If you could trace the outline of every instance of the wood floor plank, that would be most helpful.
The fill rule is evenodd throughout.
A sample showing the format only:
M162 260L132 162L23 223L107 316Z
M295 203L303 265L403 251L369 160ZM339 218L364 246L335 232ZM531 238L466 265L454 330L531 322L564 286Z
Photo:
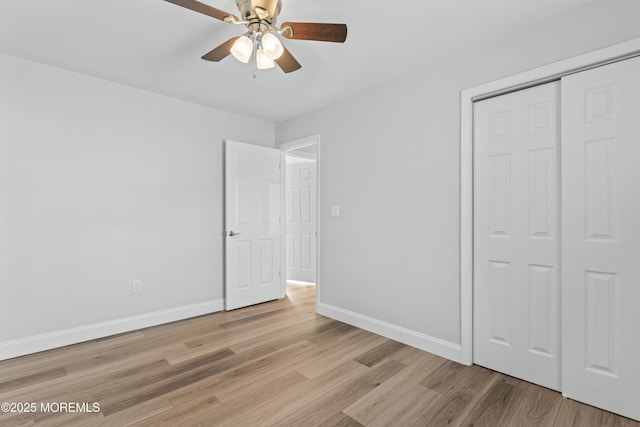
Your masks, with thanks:
M244 319L235 320L219 324L220 327L226 330L228 330L253 324L257 323L264 324L268 320L274 317L289 314L294 311L294 307L285 307L276 310L268 311L254 314L253 316L242 318Z
M131 422L126 425L135 426L183 426L197 425L206 420L211 420L209 413L222 405L213 395L204 395L195 399L188 403L172 409L163 411L155 415ZM124 418L126 411L123 411L117 415ZM202 425L208 425L208 423Z
M174 351L169 351L165 353L166 360L171 364L177 364L184 363L189 361L214 352L227 349L232 345L237 342L238 336L225 330L221 330L192 337L187 336L187 339L182 340L183 347Z
M464 366L349 325L315 314L315 287L291 285L285 299L227 312L222 312L152 327L0 362L0 402L99 402L100 413L0 413L0 426L83 426L258 426L430 426L450 425L531 426L587 426L640 427L638 422L563 398L560 394L477 366Z
M312 403L273 424L276 426L294 426L317 425L325 421L371 391L385 381L405 368L407 366L394 360L387 360L370 369L365 373L354 379L347 382L313 401Z
M358 328L353 327L349 329L344 333L336 338L341 341L349 342L355 338L362 335L363 334L363 330Z
M101 351L112 345L120 345L124 343L129 343L140 339L143 335L138 331L136 331L101 340L93 340L71 346L64 347L4 361L0 363L0 378L7 380L11 379L16 375L25 375L29 370L39 371L64 367L71 373L74 363L94 360L102 356Z
M43 402L60 401L57 399L64 399L61 401L68 401L70 398L70 393L63 388L63 389L55 387L51 388L44 386L40 389L35 385L33 386L19 391L14 394L8 393L6 397L2 397L0 402L31 402L38 403ZM0 421L4 415L0 413ZM0 422L0 426L4 425Z
M73 377L69 383L56 383L54 387L68 387L68 401L85 401L100 402L105 406L108 396L116 396L121 397L129 390L134 387L137 387L140 382L144 383L147 379L166 371L169 365L163 360L128 367L120 371L97 378L91 378L80 381L82 377ZM50 390L52 385L49 385L44 389L48 391Z
M332 323L332 328L316 335L309 341L315 344L320 345L333 342L337 339L339 339L347 333L356 330L353 326L334 321Z
M95 356L100 355L99 350L95 348L95 341L89 341L84 343L54 349L25 356L5 360L0 362L0 378L11 379L16 374L21 376L31 370L40 371L57 367L64 366L66 361L76 358L84 358L88 356Z
M190 348L195 348L206 345L216 344L222 339L226 339L231 338L231 342L227 347L239 347L244 345L248 348L234 348L234 351L242 351L251 350L250 346L253 345L253 347L263 345L265 340L274 335L282 336L282 332L293 326L294 328L302 326L307 322L313 323L325 321L329 319L322 318L314 314L306 314L302 316L292 315L273 318L268 322L258 325L251 325L230 330L223 329L207 334L200 335L193 339L185 341L185 345Z
M432 402L424 402L426 408L414 421L415 425L431 424L436 425L457 425L468 416L475 407L488 398L488 392L501 377L498 373L479 366L473 366L465 369L463 373L450 379L446 386L438 387L440 396ZM425 385L425 380L420 383Z
M163 325L155 326L144 329L140 331L146 339L164 338L169 336L174 337L179 335L186 336L196 336L201 334L225 330L218 325L217 314L211 314L213 315L202 316L175 322Z
M184 340L188 344L186 349L167 353L166 358L169 363L174 364L184 363L215 351L223 349L227 349L243 341L257 337L261 337L264 334L273 331L273 325L266 324L258 327L251 326L242 331L236 330L231 332L226 330L221 333L209 334L203 337L199 337L195 340ZM291 323L291 319L285 322Z
M103 398L104 406L103 413L107 415L118 412L178 389L189 386L212 376L224 373L256 357L262 356L262 352L255 355L248 354L238 355L230 351L222 351L208 357L204 357L199 361L168 368L152 377L135 382L127 392L120 391L115 395ZM270 350L264 349L263 351L268 354Z
M321 423L316 426L318 427L365 427L360 423L342 412L340 412L329 418Z
M129 353L117 354L102 353L96 357L79 359L67 361L64 365L67 370L69 377L80 377L84 379L91 377L100 377L110 375L123 370L123 367L129 367L144 363L156 362L165 359L164 355L166 351L172 351L185 348L183 344L174 342L163 345L154 346L153 350L149 349L138 351L133 351Z
M270 332L274 330L278 327L287 326L294 326L297 322L315 318L316 314L306 312L302 314L292 310L288 310L280 309L273 315L266 319L253 320L249 322L245 319L233 327L222 328L228 334L232 334L232 336L239 336L243 334L249 338L254 338L263 334L263 332ZM254 334L255 331L259 331L258 334Z
M415 384L403 397L388 408L379 415L372 421L366 424L367 426L374 427L403 426L409 426L414 425L415 420L419 418L426 412L431 410L434 401L438 398L439 394L419 384ZM438 425L436 424L423 424L426 425Z
M270 332L256 336L228 347L238 353L249 351L259 346L267 344L281 347L285 347L297 341L308 341L314 344L319 344L312 339L325 335L330 331L334 330L342 325L338 322L317 316L313 316L308 318L302 318L292 326L290 322L284 322L276 327Z
M604 426L611 427L636 427L640 426L640 422L616 415L582 403L569 399L562 399L557 417L555 421L555 426L578 427L600 427Z
M409 366L373 390L344 409L344 413L361 423L367 425L392 406L426 377L445 363L445 360L434 356L435 357L424 357L419 361Z
M179 338L185 335L175 333L164 336L160 336L150 337L144 336L130 343L120 343L100 349L100 354L106 358L114 358L125 357L142 353L156 352L159 349L165 346L171 347L176 345L176 342L183 341Z
M102 417L89 424L90 427L110 427L116 425L120 427L127 427L151 418L157 415L166 413L175 408L167 397L162 396L146 401L139 405L131 407L118 413L106 418Z
M510 421L512 424L524 427L527 426L537 426L541 427L554 426L562 401L557 397L558 393L549 389L533 384L529 384L522 400L514 410L514 415Z
M375 365L388 357L398 351L406 347L406 345L392 340L388 340L382 343L366 352L354 359L357 362L361 363L366 366L371 367Z
M271 368L263 372L268 376L273 375L273 370L278 370L304 372L308 366L321 366L322 372L326 372L331 371L333 365L328 367L324 362L332 357L340 346L334 342L311 348L294 357L287 355L283 357L276 357L273 364L269 365ZM235 382L235 385L231 384L236 374L230 371L229 376L229 381L225 381L225 387L216 392L216 396L223 402L227 402L238 397L238 393L241 392L243 387L248 386L248 382ZM367 338L371 338L370 334L363 334L359 341L352 343L356 345ZM261 378L250 378L249 383L261 380ZM347 348L348 352L353 349ZM337 358L332 361L337 362Z
M332 369L344 363L377 346L385 341L385 338L373 334L367 333L356 339L354 339L345 345L337 347L334 346L331 351L327 351L324 357L316 358L313 363L308 363L297 371L311 379L315 378Z
M454 380L458 377L462 376L472 368L452 361L447 361L439 369L428 376L421 382L422 385L432 390L443 393L452 388L455 384Z
M344 383L365 374L370 369L354 361L350 361L294 389L274 400L267 405L252 410L245 415L228 424L221 424L225 426L251 426L272 425L276 423L280 420L311 404L324 395L339 387Z
M13 427L22 426L27 427L35 425L35 420L33 414L23 413L0 413L0 426L5 427Z
M214 392L215 396L223 403L229 402L245 394L247 388L273 377L273 373L280 372L284 369L290 369L291 364L313 351L317 346L307 341L303 341L272 353L225 374L225 387L218 391Z
M602 421L598 419L598 411L593 407L568 399L566 399L561 402L561 406L555 422L556 425L562 425L568 427L592 427L600 426Z
M11 390L19 389L23 387L47 381L51 379L63 377L67 375L66 368L62 367L52 369L27 375L26 376L18 377L8 381L0 382L0 393L2 393Z
M54 414L36 421L34 425L38 427L85 427L91 425L100 420L104 420L102 414L82 413L81 414L75 413L62 413L60 414Z
M259 304L228 312L221 312L216 314L219 321L218 323L224 323L233 320L241 319L253 316L257 313L263 313L269 311L277 310L284 307L296 306L296 304L292 304L291 297L287 295L283 299L272 301L266 304ZM313 311L311 306L307 305L306 307L297 307L298 311Z
M123 384L134 381L139 376L147 376L151 370L169 365L164 359L158 360L147 355L139 358L126 357L118 363L114 361L110 362L111 367L105 369L100 363L96 363L95 369L90 371L87 367L84 372L73 372L64 377L57 378L43 383L37 384L0 395L0 399L30 401L38 400L43 401L61 394L59 390L73 390L83 401L105 389L116 389ZM74 359L73 363L78 363Z
M484 398L476 405L468 416L462 423L462 425L484 426L490 427L503 425L504 426L509 425L511 420L515 413L515 409L524 396L528 383L500 374L499 378L487 391Z
M254 409L268 404L282 395L297 387L310 381L305 377L294 371L278 377L271 381L261 383L255 387L246 389L246 393L231 401L213 409L209 413L210 419L214 419L218 425L232 423L237 419Z
M416 348L410 346L406 346L388 357L391 358L407 365L411 365L422 361L427 358L440 358L442 363L443 363L447 360L440 357Z

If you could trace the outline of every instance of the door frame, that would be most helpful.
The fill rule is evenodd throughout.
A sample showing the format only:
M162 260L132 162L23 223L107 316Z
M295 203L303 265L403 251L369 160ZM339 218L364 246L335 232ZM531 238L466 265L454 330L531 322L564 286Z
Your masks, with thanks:
M276 148L281 150L281 164L285 165L281 171L282 176L281 180L282 184L281 199L282 206L281 211L286 213L286 178L285 174L286 170L286 162L285 160L286 152L292 150L311 145L316 145L316 178L315 183L316 189L316 204L315 208L316 236L315 242L316 248L316 312L320 298L320 226L320 170L321 146L320 135L316 134L311 136L276 145ZM281 269L284 273L282 277L282 297L286 296L286 219L281 222Z
M460 251L459 255L460 265L460 300L461 316L460 320L461 334L461 362L470 366L473 362L473 223L474 219L473 208L473 150L473 103L477 101L557 80L564 76L640 55L640 37L631 40L527 71L461 91L460 98L461 117L460 156Z

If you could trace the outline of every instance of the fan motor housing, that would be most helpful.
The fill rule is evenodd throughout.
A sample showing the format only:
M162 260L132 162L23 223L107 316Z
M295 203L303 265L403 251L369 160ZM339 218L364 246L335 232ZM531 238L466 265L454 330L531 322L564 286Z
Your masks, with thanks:
M241 15L241 19L246 20L260 19L268 21L271 25L275 25L276 20L281 9L281 0L236 0L236 3ZM260 17L255 8L266 11L266 16Z

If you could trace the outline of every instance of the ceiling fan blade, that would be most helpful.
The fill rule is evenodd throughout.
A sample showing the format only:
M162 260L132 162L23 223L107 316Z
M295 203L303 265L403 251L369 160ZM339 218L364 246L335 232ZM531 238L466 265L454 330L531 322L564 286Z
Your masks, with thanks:
M285 47L282 55L277 59L275 61L280 68L286 73L289 73L297 70L301 68L301 65Z
M226 22L238 22L239 20L236 16L202 3L195 0L164 0L166 1L183 7L203 14Z
M310 40L344 43L347 37L347 26L343 24L313 23L287 22L281 25L282 35L287 38L291 39Z
M232 46L239 37L233 37L224 43L209 52L201 58L208 61L218 62L230 55Z

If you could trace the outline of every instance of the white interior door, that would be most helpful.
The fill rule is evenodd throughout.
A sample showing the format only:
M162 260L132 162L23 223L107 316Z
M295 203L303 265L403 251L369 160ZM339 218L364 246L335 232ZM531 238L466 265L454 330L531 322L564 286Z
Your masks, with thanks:
M296 162L288 162L286 166L286 229L287 279L315 283L316 279L316 215L316 165L315 161L296 158Z
M568 397L640 420L640 342L638 331L640 324L640 126L640 59L632 59L569 76L562 80L563 146L562 150L563 222L563 392Z
M559 140L558 97L560 83L556 82L477 102L474 108L474 304L474 363L556 390L560 390L559 245L558 241L559 205L557 150Z
M281 152L275 149L227 141L225 147L225 308L229 310L281 298L281 274L280 270L281 248L281 179L280 164Z

